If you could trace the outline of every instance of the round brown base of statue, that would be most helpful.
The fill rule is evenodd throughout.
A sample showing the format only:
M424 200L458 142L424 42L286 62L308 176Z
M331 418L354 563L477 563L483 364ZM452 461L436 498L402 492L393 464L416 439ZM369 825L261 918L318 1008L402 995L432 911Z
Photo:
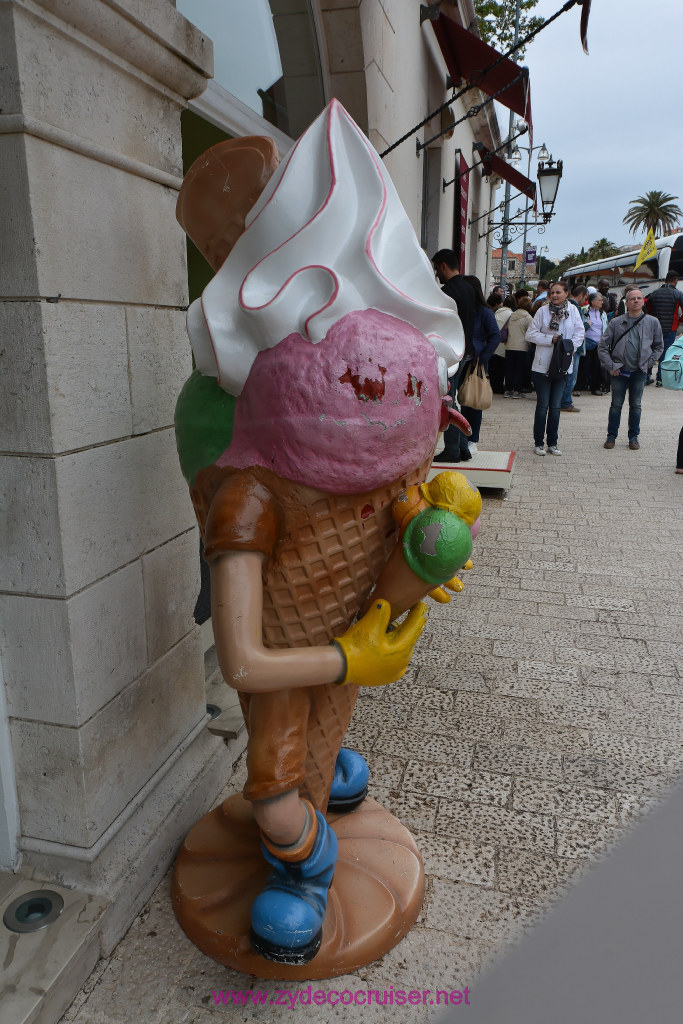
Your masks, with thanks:
M261 854L259 833L252 816L250 804L236 795L203 817L190 831L176 860L173 881L173 904L177 919L192 942L214 960L246 974L264 978L311 980L340 976L380 958L408 932L420 912L424 891L424 869L416 844L406 828L374 800L368 797L354 813L328 815L328 821L338 837L339 857L329 895L320 950L308 964L292 966L266 960L251 949L249 938L251 904L263 887L270 869Z

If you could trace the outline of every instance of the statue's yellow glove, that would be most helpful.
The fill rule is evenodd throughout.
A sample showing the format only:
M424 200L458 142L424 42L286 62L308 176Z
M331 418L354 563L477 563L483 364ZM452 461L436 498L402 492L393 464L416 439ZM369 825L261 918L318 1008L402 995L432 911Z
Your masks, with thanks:
M386 600L377 600L363 617L333 642L341 649L345 659L346 671L342 682L366 686L377 686L394 682L403 676L408 666L414 647L426 624L427 606L421 601L411 609L406 619L393 631L387 632L391 616L391 608Z

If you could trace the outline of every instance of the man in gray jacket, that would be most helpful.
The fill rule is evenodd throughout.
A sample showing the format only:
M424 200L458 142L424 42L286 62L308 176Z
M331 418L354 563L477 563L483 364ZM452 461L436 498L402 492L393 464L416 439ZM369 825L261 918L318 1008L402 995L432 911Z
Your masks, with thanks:
M613 317L598 346L598 356L603 367L611 376L611 390L612 398L608 418L607 437L603 447L613 450L618 434L622 409L627 389L629 396L629 413L628 426L629 448L636 451L640 448L639 439L642 395L647 375L658 359L663 350L662 328L658 319L643 312L644 299L642 293L637 287L628 292L625 315Z

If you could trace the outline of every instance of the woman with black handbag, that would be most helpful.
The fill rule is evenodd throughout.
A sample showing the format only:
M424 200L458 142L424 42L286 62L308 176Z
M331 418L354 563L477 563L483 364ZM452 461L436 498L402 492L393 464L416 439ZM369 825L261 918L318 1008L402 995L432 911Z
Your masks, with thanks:
M538 309L527 332L527 340L536 346L532 370L532 377L536 392L536 408L534 420L534 452L540 456L545 456L544 437L547 441L547 453L557 456L563 455L558 446L558 437L561 403L567 374L551 379L549 372L555 344L564 339L571 341L574 351L578 350L584 341L585 331L578 307L569 302L569 288L562 282L554 282L549 289L549 302Z

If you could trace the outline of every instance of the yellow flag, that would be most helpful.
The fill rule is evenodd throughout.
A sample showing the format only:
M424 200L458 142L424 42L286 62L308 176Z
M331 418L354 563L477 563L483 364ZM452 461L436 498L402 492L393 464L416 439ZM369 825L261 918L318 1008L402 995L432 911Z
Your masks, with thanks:
M640 252L634 268L634 272L638 269L643 262L656 256L656 246L653 231L651 228L647 235L646 239Z

